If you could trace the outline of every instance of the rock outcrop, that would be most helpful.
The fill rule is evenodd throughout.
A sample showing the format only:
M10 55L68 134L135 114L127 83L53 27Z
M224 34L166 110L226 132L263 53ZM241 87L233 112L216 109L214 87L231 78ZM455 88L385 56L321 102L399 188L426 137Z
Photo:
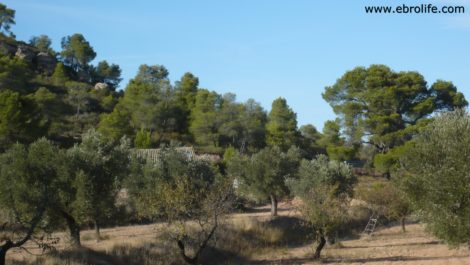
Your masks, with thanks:
M57 59L53 56L47 53L41 52L37 54L36 59L37 66L41 71L45 72L49 75L51 75L53 73L57 63Z
M53 72L57 63L56 57L48 53L41 52L36 48L23 42L16 41L10 38L2 37L0 40L0 55L6 55L15 56L31 64L35 65L37 70L46 74L51 75Z
M25 45L21 44L17 46L17 50L16 51L15 56L26 61L30 63L32 63L34 58L36 57L36 53L32 47Z

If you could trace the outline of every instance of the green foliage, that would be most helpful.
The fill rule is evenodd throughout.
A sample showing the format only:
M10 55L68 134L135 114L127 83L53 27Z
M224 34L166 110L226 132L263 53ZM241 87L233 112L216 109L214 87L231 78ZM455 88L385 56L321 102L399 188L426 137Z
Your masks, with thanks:
M62 62L58 62L55 67L54 71L51 77L53 84L57 86L64 86L67 81L69 81L69 77L68 77L66 69L63 63Z
M332 196L337 197L345 195L352 198L353 192L353 188L357 180L350 167L345 163L333 160L329 160L327 156L323 155L318 155L314 160L302 160L299 169L299 179L291 179L289 182L290 187L294 192L294 194L302 198L310 192L310 188L317 186L327 186Z
M98 127L98 131L110 139L117 140L124 136L132 137L134 131L130 123L130 114L126 107L121 106L123 105L118 104L114 109L112 113L102 115Z
M279 98L273 101L271 110L268 116L268 121L266 125L266 141L269 146L279 146L282 150L286 151L290 146L297 144L298 137L297 124L296 113L287 105L287 101L283 98Z
M16 57L12 57L4 55L0 55L0 90L9 89L22 93L26 93L30 90L28 85L31 80L33 75L32 72L25 61Z
M15 15L15 10L10 9L5 5L1 3L0 4L0 33L4 34L8 34L13 37L14 37L14 35L11 31L11 25L15 25L15 19L14 21Z
M167 143L173 140L180 140L183 136L186 127L187 117L185 112L179 104L172 88L167 78L167 72L165 68L157 65L153 66L142 65L136 77L130 81L125 91L124 95L120 100L111 114L103 116L100 123L99 130L103 132L108 136L119 137L125 133L133 137L139 130L143 129L151 132L152 145L158 145L161 143Z
M53 128L55 124L62 114L63 106L57 94L52 92L45 87L40 87L36 92L28 95L26 97L29 101L33 102L32 104L37 106L34 109L39 119L40 117L39 124L44 130L41 129L41 134L44 135L51 136L55 134Z
M49 104L53 102L57 99L57 94L54 93L45 87L40 87L34 94L30 94L29 96L33 95L34 100L39 104L41 105L45 105Z
M191 110L194 108L196 100L196 96L198 89L199 83L199 79L191 73L187 72L182 76L180 80L176 82L175 87L178 96L180 101L186 106L187 110Z
M308 125L304 125L299 128L300 136L300 147L303 151L306 158L311 159L315 157L316 155L320 154L325 153L325 149L320 145L320 139L322 138L322 134L318 132L314 125L308 124L306 124Z
M121 76L121 70L119 66L120 65L112 64L111 65L106 61L100 61L97 66L94 70L93 75L93 81L95 82L99 82L107 84L113 91L117 88L122 79Z
M368 68L358 67L345 73L334 85L326 88L323 97L333 108L336 114L340 116L340 123L344 133L347 137L348 142L359 143L365 139L382 153L409 140L415 134L416 130L411 130L407 127L417 126L419 121L428 118L434 113L444 110L451 110L468 105L463 95L449 82L439 81L428 87L422 75L417 72L395 72L384 65L372 65Z
M186 261L191 264L196 264L200 254L209 242L218 226L219 220L231 208L231 188L234 182L230 179L223 178L218 174L217 170L206 162L193 159L189 160L185 154L179 152L172 148L166 149L160 151L156 165L149 161L137 174L135 178L129 179L129 190L132 197L135 201L140 214L149 218L159 217L166 221L167 229L173 239L177 242L181 254ZM188 253L192 249L192 258Z
M143 129L142 129L138 132L137 133L134 142L134 146L137 148L149 148L151 145L151 134L150 132Z
M46 35L42 35L38 36L35 36L31 38L29 42L30 44L31 45L35 47L41 52L49 54L55 56L56 53L55 52L51 47L52 42L50 38Z
M286 152L282 152L278 146L273 147L267 147L249 157L238 154L234 155L229 161L228 166L228 174L236 178L240 184L240 188L245 190L261 199L266 199L271 196L280 197L287 195L289 191L285 183L286 178L296 178L298 165L300 160L300 149L292 147Z
M77 72L80 70L85 70L90 62L97 56L95 52L89 43L81 33L77 33L70 36L64 37L61 42L62 50L60 54L64 64L71 67Z
M468 244L470 236L470 206L468 202L468 196L470 189L468 178L470 153L470 133L470 118L467 112L463 110L457 110L452 112L441 114L420 133L413 141L413 145L399 161L404 166L397 176L402 184L401 188L410 200L414 208L434 235L452 245Z
M20 95L15 92L7 90L0 92L0 134L2 146L5 146L6 144L14 142L14 137L19 134L22 130L24 120L23 109L21 102Z
M163 217L171 219L182 218L190 219L190 216L200 210L202 201L207 194L205 194L219 177L217 171L205 162L196 160L188 160L184 154L179 152L172 148L165 148L160 151L157 163L148 161L138 173L130 181L129 191L136 201L140 215L150 218ZM176 197L170 196L164 197L173 193Z
M241 125L243 129L242 134L242 147L246 145L246 150L253 153L265 147L266 143L266 129L267 117L266 112L259 103L252 99L248 99L243 105L243 110L240 117L241 121Z
M395 171L399 166L399 161L402 156L413 146L412 142L406 142L404 145L398 146L392 149L388 152L384 154L377 154L374 158L374 165L375 169L382 173L389 173Z
M356 193L358 198L368 203L369 207L377 214L382 215L389 219L396 220L403 220L411 211L411 206L403 193L400 189L400 184L395 180L390 181L390 180L381 179L376 181L369 185L363 185L359 187Z
M182 142L196 143L199 147L207 152L221 153L223 148L233 145L236 149L252 152L264 147L266 115L261 106L253 100L248 100L245 104L236 102L234 94L228 94L223 97L216 93L203 89L198 89L198 78L188 72L172 87L167 77L169 72L161 65L142 65L136 77L130 81L123 96L119 101L112 113L102 116L98 130L115 139L125 134L134 137L143 129L150 132L151 140L150 146L156 146L176 140Z
M243 105L239 103L235 102L236 95L229 93L223 95L221 102L221 107L218 114L217 112L218 121L217 125L219 138L218 141L221 145L226 146L235 146L239 147L242 145L241 141L243 130L240 117L243 110Z
M222 100L222 106L217 116L218 118L218 123L219 143L223 146L233 146L242 151L254 152L265 146L265 135L266 113L256 101L249 99L245 104L235 102L235 94L225 94Z
M434 103L437 109L450 111L460 107L469 105L464 96L461 92L458 92L456 87L454 86L452 82L442 80L438 80L434 83L433 83L430 89L431 94L435 97Z
M330 159L339 161L343 161L352 160L356 155L358 148L358 144L346 144L346 140L341 136L339 120L333 121L326 121L323 130L323 134L318 141L319 145L325 148L327 154Z
M73 214L79 222L85 223L90 222L101 223L112 216L115 205L115 200L121 186L122 181L127 175L130 156L129 143L124 139L118 144L114 144L103 137L100 133L91 130L83 135L82 142L67 151L67 157L72 186L75 191L73 203L71 205Z
M160 65L153 65L149 66L149 65L144 64L139 67L139 70L137 76L136 74L135 80L136 82L149 83L157 83L163 80L167 80L169 73L167 69L164 66Z
M207 90L202 89L197 92L195 106L191 114L191 120L190 131L194 137L196 143L203 146L209 146L218 147L218 135L217 116L217 112L221 102L220 96L214 92L210 92Z
M17 215L18 220L29 220L33 218L39 208L49 206L51 199L55 196L53 187L61 172L58 166L61 154L60 150L49 141L42 138L28 146L20 144L15 144L3 154L1 155L0 182L1 180L0 190L1 188L0 197L2 208L7 210L13 216Z
M229 147L227 148L226 148L224 153L223 158L224 163L228 164L230 160L236 155L237 155L237 150L233 147Z
M78 82L74 81L70 81L64 84L67 89L68 95L68 100L72 106L74 106L76 110L76 116L78 117L82 112L86 111L89 104L89 99L90 95L88 93L89 88L90 90L90 85L86 83Z
M27 143L41 136L45 136L56 141L63 146L69 146L81 139L81 134L88 129L97 127L99 120L99 114L112 112L121 93L113 91L121 79L119 66L102 61L95 68L88 64L96 55L91 47L81 34L77 34L64 38L61 62L56 63L52 76L44 75L42 67L36 59L31 63L14 54L14 49L20 47L27 46L27 44L4 36L0 34L2 46L5 48L0 57L0 92L13 91L19 93L15 108L11 96L2 93L3 103L11 106L3 110L3 133L8 133L0 136L2 142L0 149L5 148L14 141ZM25 51L35 53L40 52L55 56L56 54L51 48L51 40L45 34L30 39L30 47L25 47ZM93 78L106 83L109 89L92 89L94 82ZM115 139L119 139L121 135Z
M353 174L351 169L347 164L336 161L329 161L327 157L323 155L319 155L316 159L309 161L303 160L300 166L298 179L290 179L288 183L292 193L301 198L303 203L300 208L302 216L311 224L320 243L315 254L316 259L320 257L320 253L325 241L325 236L331 236L347 222L349 202L352 197L354 184L356 183L356 178Z
M21 96L19 93L8 90L0 91L0 150L18 141L27 143L33 141L35 137L41 134L43 127L41 123L41 118L37 111L37 106L29 99Z
M42 138L33 143L29 146L25 146L20 144L15 144L11 149L0 155L0 211L8 216L2 222L2 227L0 230L0 244L2 254L10 248L15 247L20 247L24 244L35 234L40 230L46 231L50 231L50 223L45 217L46 209L52 207L54 199L57 195L56 190L58 180L62 173L59 162L62 158L62 152L48 140ZM43 242L35 241L39 244Z

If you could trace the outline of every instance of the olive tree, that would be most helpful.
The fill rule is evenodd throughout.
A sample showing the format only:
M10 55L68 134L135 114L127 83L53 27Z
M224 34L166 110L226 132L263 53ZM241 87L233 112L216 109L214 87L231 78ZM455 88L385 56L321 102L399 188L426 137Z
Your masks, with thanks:
M437 116L434 121L413 140L413 145L400 160L402 166L397 177L401 177L402 189L410 200L412 205L421 218L426 224L429 230L436 236L452 245L465 244L470 243L470 183L469 178L470 166L468 162L470 158L470 117L466 110L457 110Z
M70 170L71 182L75 190L73 206L73 214L80 223L92 222L95 228L96 240L99 241L100 237L100 224L110 217L114 213L116 197L121 188L122 181L127 176L130 157L129 142L124 138L120 143L115 144L106 140L104 136L93 129L83 135L81 143L76 145L67 151L67 156Z
M46 213L57 194L55 189L57 181L61 171L60 167L61 151L46 139L40 139L28 146L16 144L0 157L0 265L4 265L6 253L11 249L21 247L27 242L31 240L41 230L46 230Z
M289 194L289 190L286 184L286 179L296 177L298 165L300 161L300 149L292 147L286 152L282 152L280 147L275 146L273 147L267 147L249 157L239 154L235 154L228 162L228 174L236 178L241 189L261 199L270 199L271 203L271 217L277 216L277 208L279 199Z
M356 178L347 164L336 161L329 161L325 155L320 155L311 161L303 160L300 166L298 179L289 179L288 184L294 195L300 197L303 202L300 207L301 214L312 226L318 242L314 256L314 258L318 259L322 250L326 243L326 237L334 234L347 220L349 203L353 193L353 187L356 182Z
M177 245L184 261L189 264L198 264L201 254L208 245L220 223L223 216L231 207L233 181L220 175L215 168L206 162L197 160L171 148L164 148L159 151L157 162L148 160L142 167L136 167L138 172L134 172L128 183L129 191L136 204L138 213L142 216L149 218L164 220L170 237Z

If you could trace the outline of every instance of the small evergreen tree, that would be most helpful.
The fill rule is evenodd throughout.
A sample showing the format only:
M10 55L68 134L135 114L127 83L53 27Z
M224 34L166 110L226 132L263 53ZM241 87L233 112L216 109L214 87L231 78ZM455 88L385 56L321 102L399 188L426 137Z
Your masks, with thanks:
M54 71L51 77L53 84L60 87L65 85L66 82L69 81L69 77L68 77L66 69L63 63L62 62L58 62L55 67Z
M287 101L283 98L278 98L272 102L272 107L269 113L268 117L268 121L266 125L266 131L267 135L266 141L269 146L277 146L281 148L281 150L286 151L293 145L297 144L299 134L297 130L297 117L295 112L287 105Z

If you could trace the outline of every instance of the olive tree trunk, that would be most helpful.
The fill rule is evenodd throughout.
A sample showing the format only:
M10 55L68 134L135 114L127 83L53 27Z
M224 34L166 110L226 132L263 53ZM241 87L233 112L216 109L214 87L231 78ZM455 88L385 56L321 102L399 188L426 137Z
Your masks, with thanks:
M0 265L5 265L6 255L9 249L21 247L23 245L30 239L36 226L38 222L37 220L32 226L20 241L14 242L12 240L8 239L4 244L0 246ZM40 219L41 218L37 219L40 220Z
M95 233L96 242L99 242L101 238L100 231L100 226L98 222L99 221L94 221L94 225Z
M200 255L202 252L206 247L209 241L213 236L215 231L216 231L218 225L217 221L213 226L210 232L199 246L199 247L193 257L189 257L186 252L185 246L182 240L177 240L177 244L179 249L180 249L180 254L183 258L186 263L189 264L194 265L198 265L199 263L198 262Z
M6 243L1 246L0 247L0 265L5 265L6 254L8 250L12 248L13 246L12 242L11 241L7 241Z
M62 215L66 221L69 232L70 238L70 243L74 246L81 246L80 235L80 227L78 223L76 221L74 217L64 211L61 211Z
M313 258L315 259L319 259L320 257L321 252L326 243L326 240L323 234L322 233L319 237L319 243L317 247L316 248L315 253Z
M277 197L274 195L270 195L271 205L271 216L273 217L277 216L277 210L278 204Z
M17 248L23 246L26 242L30 240L37 226L41 220L43 216L45 209L44 207L39 207L37 214L32 220L28 229L25 234L20 240L15 242L10 239L6 239L4 244L0 246L0 265L5 265L6 255L7 251L13 248Z
M406 223L406 217L402 216L404 217L401 217L401 222L402 232L405 233L406 231L405 225Z

